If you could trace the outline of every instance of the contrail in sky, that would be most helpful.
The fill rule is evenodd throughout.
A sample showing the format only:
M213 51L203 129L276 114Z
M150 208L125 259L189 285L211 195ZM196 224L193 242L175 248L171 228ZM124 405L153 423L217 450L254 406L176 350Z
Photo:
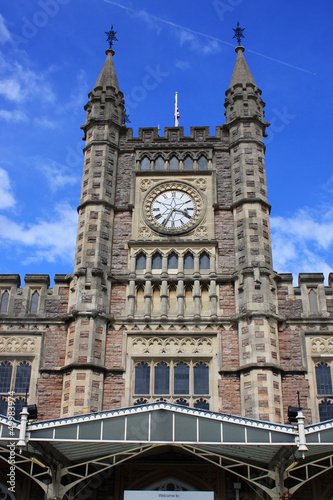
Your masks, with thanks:
M174 28L180 29L188 32L205 38L210 40L230 46L234 47L234 44L213 36L183 26L175 23L171 21L166 20L150 14L143 10L139 11L135 9L114 1L112 0L102 0L106 3L110 4L127 11L138 15L140 12L150 18L159 22L165 24ZM310 71L285 62L271 57L261 53L248 49L246 49L248 52L281 64L303 72L314 75L314 73Z

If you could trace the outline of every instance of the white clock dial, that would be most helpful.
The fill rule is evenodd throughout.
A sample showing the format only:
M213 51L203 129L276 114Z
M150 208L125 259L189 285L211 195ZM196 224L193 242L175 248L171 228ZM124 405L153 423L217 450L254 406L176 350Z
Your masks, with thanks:
M202 221L204 214L204 198L197 188L188 183L180 181L170 181L166 182L161 182L152 187L147 193L143 201L143 215L146 222L152 229L159 233L173 235L187 233L191 231Z
M177 190L168 190L158 195L152 202L151 207L152 215L156 222L165 228L181 228L190 222L195 214L196 208L195 201L190 195L183 191Z

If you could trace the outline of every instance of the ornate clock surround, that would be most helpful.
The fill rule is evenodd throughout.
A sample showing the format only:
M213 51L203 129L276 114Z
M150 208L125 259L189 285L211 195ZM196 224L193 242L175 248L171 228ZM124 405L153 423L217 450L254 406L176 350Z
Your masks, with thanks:
M155 231L166 235L183 234L192 231L202 220L205 212L206 202L203 194L199 192L199 190L189 183L182 181L162 181L152 187L147 193L144 198L142 207L143 211L143 217L148 226ZM182 192L187 195L192 199L194 206L194 212L188 222L179 227L165 227L157 221L153 213L153 205L158 196L169 191L175 191Z

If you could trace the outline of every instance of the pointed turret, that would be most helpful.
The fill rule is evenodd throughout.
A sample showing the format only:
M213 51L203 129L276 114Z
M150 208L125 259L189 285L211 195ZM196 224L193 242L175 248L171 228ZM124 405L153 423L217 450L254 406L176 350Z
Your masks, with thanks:
M114 87L119 92L119 86L115 70L113 61L113 57L115 53L111 48L105 51L107 56L106 60L94 87L94 88L99 87L105 88L109 86Z
M237 54L237 58L235 64L229 88L231 88L240 83L246 86L247 83L250 83L256 86L254 79L248 66L244 56L244 47L238 45L235 50Z

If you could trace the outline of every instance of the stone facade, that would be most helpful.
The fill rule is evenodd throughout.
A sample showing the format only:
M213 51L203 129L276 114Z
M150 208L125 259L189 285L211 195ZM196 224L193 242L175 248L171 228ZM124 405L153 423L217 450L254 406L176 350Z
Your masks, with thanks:
M49 276L27 274L23 288L18 275L1 275L0 363L9 362L15 370L18 363L25 361L32 368L27 403L37 405L39 419L51 419L163 400L213 411L280 423L288 423L288 406L297 406L297 390L307 423L320 421L319 402L333 400L333 394L317 391L316 366L321 362L333 369L333 275L325 287L323 274L301 274L295 288L290 274L278 274L273 270L265 169L265 137L268 124L264 119L264 103L243 56L243 48L238 47L236 64L225 102L226 123L210 136L208 127L192 127L188 138L181 127L166 128L163 135L155 128L141 128L137 138L123 123L124 103L113 65L113 50L108 50L105 64L86 105L87 117L83 130L86 140L74 270L70 276L56 275L54 289L49 288ZM190 217L187 210L170 209L164 225L155 220L153 205L160 195L173 192L182 193L194 200L196 216ZM177 369L180 365L188 371L188 390L176 389ZM141 368L149 373L148 390L139 389ZM169 223L177 212L185 216L184 227ZM166 369L161 390L157 383L157 366ZM207 378L207 387L202 389L196 372ZM24 393L16 395L22 401Z

